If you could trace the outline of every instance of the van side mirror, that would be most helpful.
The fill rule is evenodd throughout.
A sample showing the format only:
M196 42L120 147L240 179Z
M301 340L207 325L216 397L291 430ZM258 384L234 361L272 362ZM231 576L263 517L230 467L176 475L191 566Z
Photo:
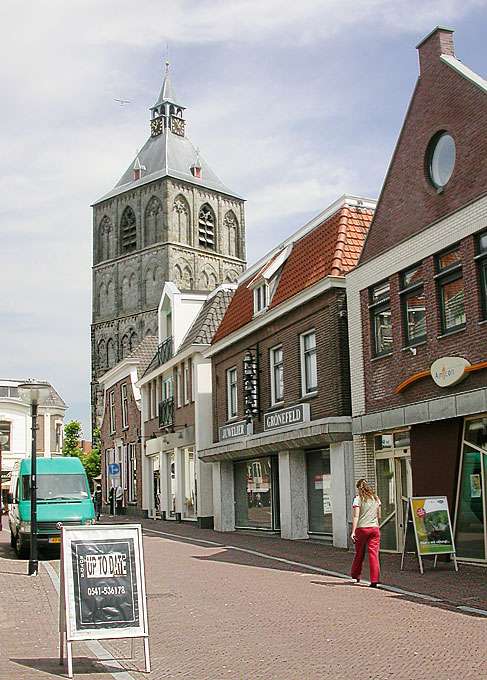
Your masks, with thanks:
M8 504L12 504L13 502L13 494L9 492L7 495L7 502Z

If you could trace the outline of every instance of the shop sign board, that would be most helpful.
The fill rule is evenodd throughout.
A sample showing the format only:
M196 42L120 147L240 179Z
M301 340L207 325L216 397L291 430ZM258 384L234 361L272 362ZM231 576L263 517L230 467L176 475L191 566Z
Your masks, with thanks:
M430 369L432 378L437 385L444 388L454 386L463 380L467 375L466 369L471 366L470 362L466 359L462 357L442 357L433 362Z
M251 424L247 423L247 420L240 421L219 427L219 440L222 441L228 439L245 436L252 433L252 429Z
M60 662L64 661L64 644L66 641L68 676L73 678L71 645L73 641L124 638L143 638L147 671L149 666L148 627L141 525L105 525L62 527L60 609L59 613L60 645Z
M446 496L434 496L432 497L413 497L409 498L408 519L405 535L401 569L403 565L408 535L408 531L413 530L421 573L423 573L422 557L435 556L435 565L438 554L452 554L455 567L457 571L456 555L451 520Z
M266 431L276 429L287 426L306 422L310 420L310 408L309 404L298 404L294 406L268 412L264 414L264 428Z

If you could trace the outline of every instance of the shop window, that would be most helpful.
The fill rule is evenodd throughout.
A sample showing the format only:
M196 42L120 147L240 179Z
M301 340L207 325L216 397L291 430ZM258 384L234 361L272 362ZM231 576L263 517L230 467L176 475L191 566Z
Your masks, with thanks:
M459 248L455 248L436 256L437 281L441 320L441 333L448 333L463 328L466 322L465 306L464 301L464 282L463 278L461 256Z
M411 346L420 343L426 339L426 300L423 285L421 266L419 265L408 270L402 273L401 278L401 292L400 290L403 325L404 342L405 346Z
M271 392L271 405L274 405L283 401L283 350L281 346L270 349L270 370Z
M181 366L178 366L176 374L176 382L177 402L177 406L179 409L182 405L182 373Z
M238 410L237 397L237 369L234 367L227 370L227 415L228 419L235 418L237 415Z
M313 330L300 335L301 372L302 392L303 396L316 392L317 388L317 367L316 344L316 332Z
M122 428L128 428L128 402L127 385L122 383L121 390L121 396L122 418Z
M321 450L307 452L306 460L307 474L308 518L309 532L316 534L326 535L331 537L333 533L333 519L331 485L331 473L330 452L328 448Z
M234 465L235 522L236 528L255 528L272 530L277 527L277 510L276 506L278 494L277 471L277 462L270 458L262 458L253 460L237 462Z
M487 320L487 230L477 237L477 257L476 257L478 265L480 289L481 301L481 315L483 320Z
M3 452L9 452L11 449L11 423L8 421L0 421L0 436L7 438L5 442L1 444L1 448Z
M110 433L114 433L116 428L115 411L115 395L113 390L109 394L109 413Z
M374 436L374 451L380 451L393 448L394 445L393 434L379 434Z
M137 500L137 487L136 483L137 477L136 444L133 443L128 445L127 449L128 475L128 499L129 503L135 503Z
M373 356L383 356L391 353L393 348L392 335L392 321L390 303L390 289L389 282L387 281L374 286L370 291L370 301L369 306L371 323Z

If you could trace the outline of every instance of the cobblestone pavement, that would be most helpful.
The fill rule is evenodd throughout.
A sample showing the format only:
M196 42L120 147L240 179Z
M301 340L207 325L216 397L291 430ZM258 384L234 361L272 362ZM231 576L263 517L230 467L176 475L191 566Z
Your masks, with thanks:
M307 568L278 561L271 556L312 565L310 554L321 555L320 567L344 571L323 557L328 554L323 546L283 541L245 534L222 535L171 522L143 522L146 527L165 535L147 532L144 540L153 673L148 676L135 670L142 667L141 643L137 643L135 661L121 661L133 680L174 678L250 680L385 679L413 680L429 677L451 679L487 678L485 647L487 619L462 612L443 602L434 602L351 584L346 580L311 572ZM37 580L17 575L27 564L7 559L8 546L0 559L0 595L9 612L16 606L15 620L5 617L14 634L2 628L1 654L0 678L60 677L52 664L57 654L57 615L55 591L43 568ZM75 662L76 677L104 679L118 674L97 673L86 659L86 650L77 644L74 651L86 660ZM26 652L18 638L21 627L27 625L26 640L40 640L37 649ZM104 643L115 656L128 656L128 641ZM196 539L225 543L228 547L203 543ZM344 564L350 565L350 554L344 552ZM1 675L13 668L20 674ZM276 554L288 547L285 555Z

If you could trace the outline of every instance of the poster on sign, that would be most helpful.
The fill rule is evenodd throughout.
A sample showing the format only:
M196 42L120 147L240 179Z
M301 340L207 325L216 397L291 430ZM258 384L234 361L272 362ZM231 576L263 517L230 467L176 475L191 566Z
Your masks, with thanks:
M450 515L446 496L435 496L433 497L410 497L408 505L408 515L404 540L403 554L401 564L401 569L403 568L404 558L407 548L408 532L414 532L416 548L421 574L423 574L423 565L422 558L428 556L434 556L434 566L436 567L438 554L451 554L456 571L458 569Z
M142 537L141 525L95 525L87 526L62 527L60 618L60 659L64 660L64 642L66 642L69 677L72 677L72 659L71 642L82 640L125 638L143 638L147 671L149 667L148 632Z

